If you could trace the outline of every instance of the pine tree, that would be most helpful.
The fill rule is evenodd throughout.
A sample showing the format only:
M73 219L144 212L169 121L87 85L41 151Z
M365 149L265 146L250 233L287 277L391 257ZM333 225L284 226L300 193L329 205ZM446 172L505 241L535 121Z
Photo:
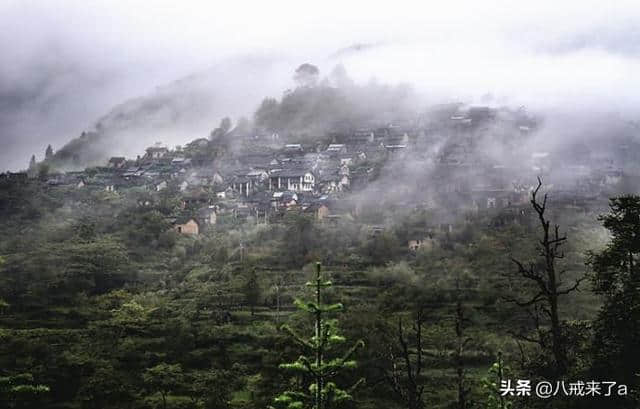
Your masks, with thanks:
M605 297L603 305L595 322L594 355L593 371L595 376L610 378L625 384L632 390L638 390L640 383L640 325L640 196L630 195L610 199L610 212L599 219L611 234L611 241L602 252L590 255L590 263L594 272L593 283L595 292ZM617 407L630 407L637 408L639 397L628 397L624 402L617 402Z
M509 370L504 364L501 352L498 352L497 360L492 365L488 372L487 376L483 380L483 387L486 393L486 399L483 407L487 409L509 409L512 407L512 403L503 396L500 390L503 381L508 381L506 374Z
M345 390L340 388L331 380L343 370L356 367L356 361L351 358L356 350L364 345L362 340L357 341L349 350L340 357L331 358L327 355L338 346L344 343L347 339L340 335L337 326L337 320L325 318L329 314L343 310L343 304L322 304L322 290L332 285L331 281L324 281L320 274L321 267L320 263L316 263L316 279L312 282L308 282L306 286L314 288L316 300L310 301L295 300L295 304L301 310L313 315L315 323L315 334L309 338L305 338L286 325L281 328L291 335L293 339L311 353L311 356L301 355L295 362L282 364L279 368L306 375L313 380L306 391L286 391L274 399L276 405L288 409L301 409L305 408L322 409L327 409L338 403L352 399L351 392L365 380L361 379L349 388Z
M29 169L34 169L36 167L36 163L37 164L35 155L32 155L32 156L29 163Z
M49 144L46 149L45 154L45 159L50 159L53 155L53 150L51 145Z

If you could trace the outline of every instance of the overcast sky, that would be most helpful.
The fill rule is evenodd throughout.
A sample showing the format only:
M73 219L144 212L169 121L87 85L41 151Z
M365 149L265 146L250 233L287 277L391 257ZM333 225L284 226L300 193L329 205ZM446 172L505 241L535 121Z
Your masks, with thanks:
M374 44L378 47L343 60L350 74L363 81L373 76L383 81L410 82L429 95L440 98L474 98L488 92L509 103L546 107L568 106L588 112L598 106L635 115L639 104L640 8L636 1L468 1L375 2L371 1L169 1L165 0L55 1L4 0L0 2L0 171L25 167L32 152L40 159L48 142L57 148L89 127L115 105L127 99L152 92L155 87L239 56L274 52L296 61L322 64L323 59L342 48L358 43Z

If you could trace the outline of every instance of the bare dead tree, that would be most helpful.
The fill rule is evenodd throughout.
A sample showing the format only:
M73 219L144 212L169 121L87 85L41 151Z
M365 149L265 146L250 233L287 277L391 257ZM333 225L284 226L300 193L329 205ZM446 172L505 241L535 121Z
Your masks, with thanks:
M422 382L422 371L424 367L423 345L422 330L425 320L423 308L418 308L412 320L412 331L410 339L403 326L402 316L398 318L398 323L395 335L399 348L389 345L387 356L389 367L385 369L385 373L384 377L397 396L404 404L407 409L424 409L423 395L424 391L424 386Z
M581 282L586 279L586 275L581 276L572 285L566 286L561 278L567 270L557 268L557 261L564 258L562 247L567 239L566 235L560 233L559 225L552 226L545 214L547 207L547 196L546 192L540 202L539 193L542 186L542 181L538 176L538 184L532 193L530 202L537 216L542 231L542 235L537 244L538 255L542 258L542 263L531 262L527 263L522 262L512 257L511 259L517 268L518 276L530 281L536 289L536 294L524 300L513 297L505 296L506 300L526 309L530 316L535 328L535 335L517 334L520 339L537 344L543 349L550 349L554 357L556 375L560 376L566 373L568 364L567 352L563 336L562 324L559 314L559 298L577 290Z

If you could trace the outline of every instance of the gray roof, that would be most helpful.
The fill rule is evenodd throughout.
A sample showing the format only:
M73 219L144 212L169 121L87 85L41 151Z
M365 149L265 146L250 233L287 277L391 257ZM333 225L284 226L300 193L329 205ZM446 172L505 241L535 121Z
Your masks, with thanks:
M287 168L279 170L275 170L271 172L271 177L299 177L303 176L307 173L314 174L310 169L304 168Z

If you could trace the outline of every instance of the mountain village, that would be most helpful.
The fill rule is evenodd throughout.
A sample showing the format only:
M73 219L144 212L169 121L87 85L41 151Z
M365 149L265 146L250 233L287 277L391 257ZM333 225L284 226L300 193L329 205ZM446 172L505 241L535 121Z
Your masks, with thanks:
M584 149L575 149L573 157L556 157L547 151L531 152L526 160L508 164L491 158L483 149L488 144L497 144L511 150L524 143L537 131L540 121L521 110L449 104L434 107L423 117L412 121L333 131L314 139L315 143L303 143L295 136L249 128L218 131L214 138L200 138L172 150L158 142L136 158L112 157L101 166L66 172L38 172L33 168L26 172L0 174L1 183L43 183L51 189L70 189L103 191L112 195L122 195L131 192L148 192L148 199L140 201L139 206L149 206L157 195L174 195L180 199L179 209L166 217L177 233L196 236L223 223L251 222L257 224L277 223L285 212L298 211L310 216L320 222L339 223L342 219L357 217L363 206L379 206L433 211L435 223L418 229L405 245L413 251L428 242L436 232L451 232L479 212L493 213L495 223L517 222L524 213L537 176L554 175L549 178L557 205L586 209L602 202L623 179L622 169L616 168L613 156ZM372 234L383 230L385 226L370 226Z

